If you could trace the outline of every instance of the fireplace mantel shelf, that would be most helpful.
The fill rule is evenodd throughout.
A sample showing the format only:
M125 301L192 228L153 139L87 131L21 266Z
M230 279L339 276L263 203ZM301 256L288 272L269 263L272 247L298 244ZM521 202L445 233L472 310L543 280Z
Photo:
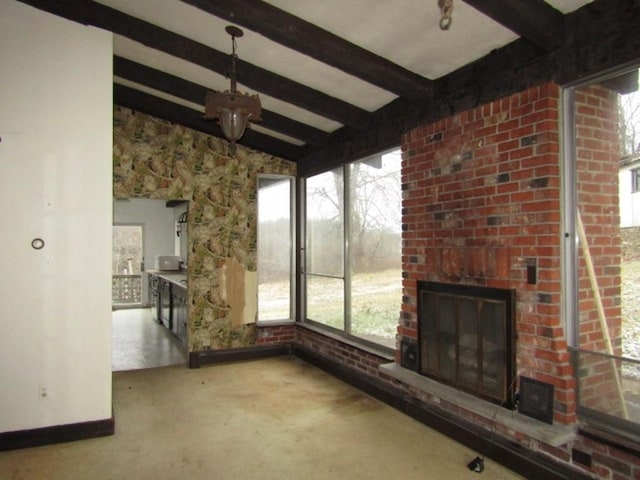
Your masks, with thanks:
M419 390L474 414L518 432L526 436L555 447L563 445L573 440L576 435L576 430L573 426L561 425L549 425L511 410L506 409L451 387L445 385L407 369L396 363L390 363L379 366L381 372Z

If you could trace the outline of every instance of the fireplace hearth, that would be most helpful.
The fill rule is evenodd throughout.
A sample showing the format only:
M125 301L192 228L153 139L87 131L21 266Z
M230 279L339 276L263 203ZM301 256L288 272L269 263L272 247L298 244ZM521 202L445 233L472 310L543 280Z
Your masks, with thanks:
M515 367L514 313L515 295L514 290L456 284L429 282L418 282L418 373L504 406L511 408L514 402L513 382Z

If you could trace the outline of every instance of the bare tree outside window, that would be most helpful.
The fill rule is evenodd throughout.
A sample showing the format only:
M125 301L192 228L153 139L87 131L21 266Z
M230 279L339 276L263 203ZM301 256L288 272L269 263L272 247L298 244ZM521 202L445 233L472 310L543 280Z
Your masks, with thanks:
M308 179L306 189L306 250L307 318L373 342L394 348L401 298L401 218L400 151L396 150L362 160Z
M627 157L640 154L640 92L636 91L624 95L620 95L619 100L619 117L621 148L621 153L623 157Z

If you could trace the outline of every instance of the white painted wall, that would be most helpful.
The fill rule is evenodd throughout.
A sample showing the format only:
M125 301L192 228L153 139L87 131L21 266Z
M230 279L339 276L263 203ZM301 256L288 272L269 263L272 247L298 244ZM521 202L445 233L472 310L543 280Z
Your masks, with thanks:
M67 21L12 0L1 0L0 5L0 171L0 223L3 227L0 286L0 432L13 431L111 418L111 298L112 131L112 34ZM45 241L44 249L34 250L30 244L37 236ZM40 387L47 389L47 399L39 399Z
M174 219L174 208L166 208L166 200L150 199L115 199L113 203L113 224L142 224L145 262L145 270L156 269L156 255L176 255L174 241L176 235ZM142 298L145 303L148 298L148 279L143 273L143 285Z
M619 172L620 215L620 222L622 227L640 226L640 192L632 192L632 169L640 168L640 161L636 160L635 162L629 165L622 167Z

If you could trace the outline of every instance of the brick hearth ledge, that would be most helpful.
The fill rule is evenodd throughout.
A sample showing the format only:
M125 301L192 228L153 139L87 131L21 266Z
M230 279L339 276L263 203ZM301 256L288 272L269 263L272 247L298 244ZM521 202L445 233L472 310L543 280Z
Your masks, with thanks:
M565 444L575 439L576 431L575 426L559 425L549 425L521 414L516 411L509 410L438 382L402 367L396 363L381 364L379 370L385 374L419 390L495 423L506 427L545 444L557 447Z

